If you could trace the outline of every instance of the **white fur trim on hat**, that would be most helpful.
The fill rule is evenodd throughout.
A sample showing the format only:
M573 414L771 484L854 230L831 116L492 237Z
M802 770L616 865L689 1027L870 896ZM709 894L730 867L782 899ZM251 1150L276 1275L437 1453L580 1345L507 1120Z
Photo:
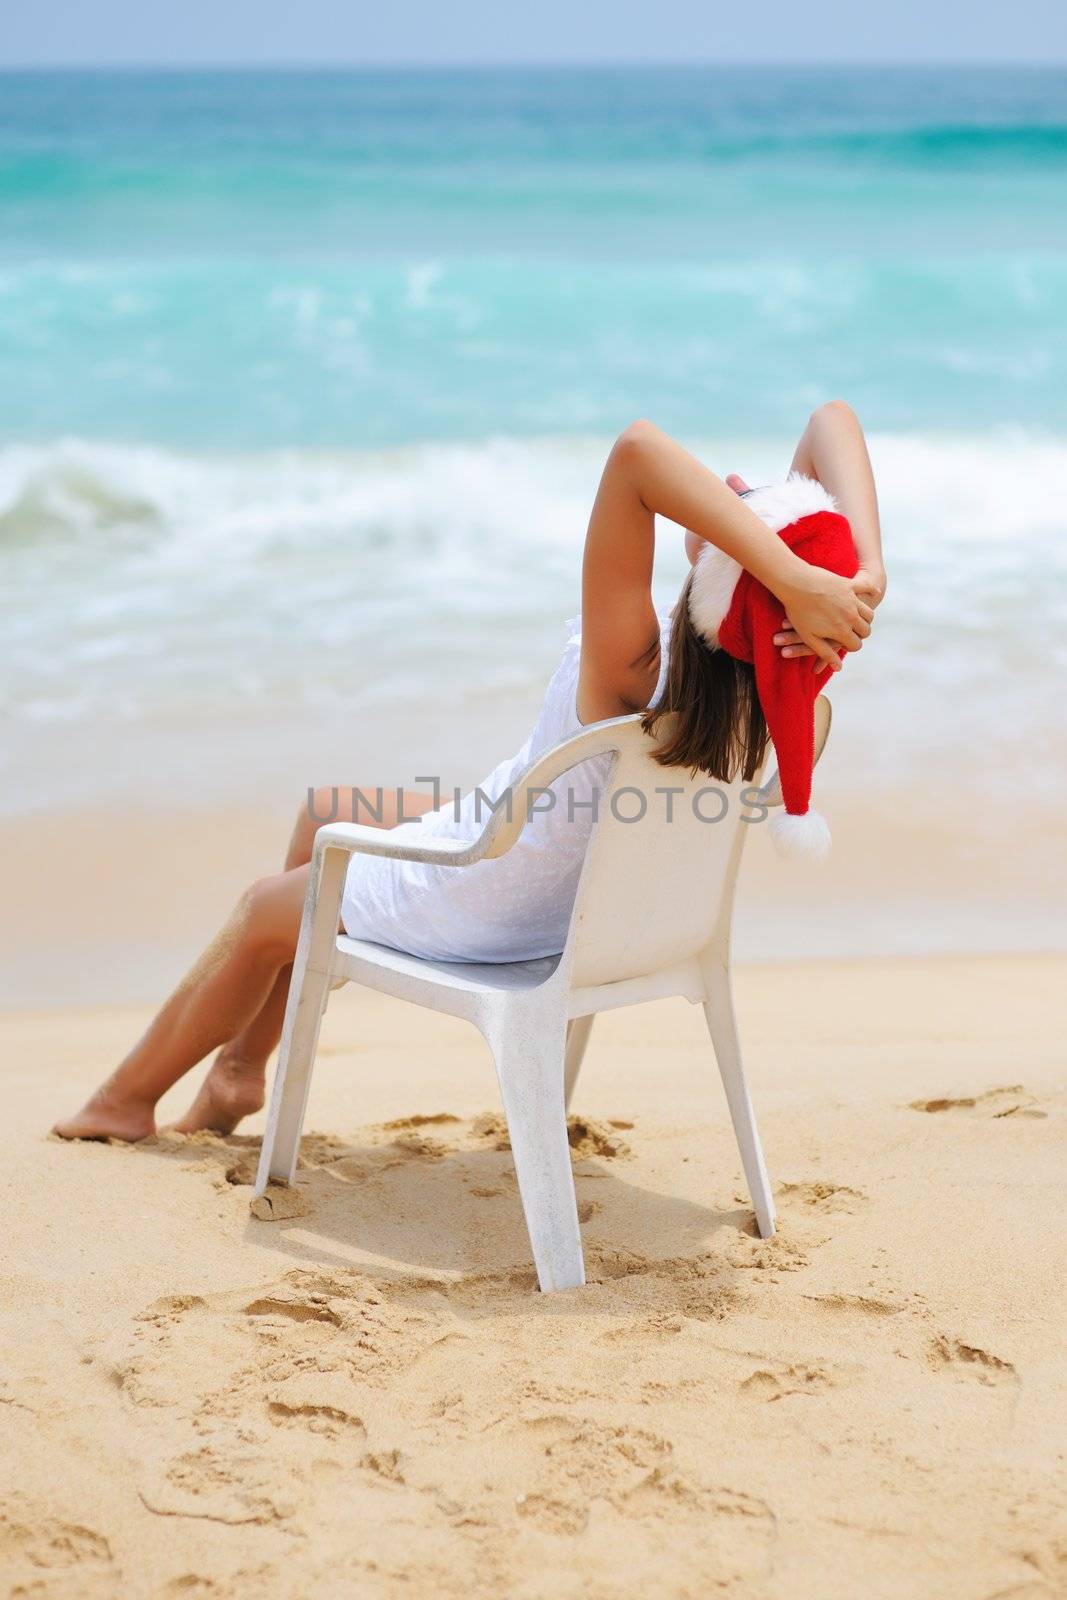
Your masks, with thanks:
M689 592L689 612L695 628L709 645L716 646L718 629L727 613L738 581L743 570L740 564L715 545L707 543L701 552L692 574Z
M785 857L805 859L821 862L826 860L830 852L831 838L827 822L819 812L810 809L802 815L785 812L778 813L770 822L770 836L779 854Z
M820 482L795 471L790 473L785 482L756 488L744 496L745 504L759 516L773 532L778 532L807 516L822 512L833 512L837 509L835 499Z
M716 647L718 630L729 609L736 586L742 572L742 566L716 545L706 542L693 569L689 595L689 612L695 627L708 644ZM818 481L792 471L785 482L761 487L748 492L744 497L745 504L759 516L773 532L778 532L805 517L821 511L836 511L836 503L832 495Z

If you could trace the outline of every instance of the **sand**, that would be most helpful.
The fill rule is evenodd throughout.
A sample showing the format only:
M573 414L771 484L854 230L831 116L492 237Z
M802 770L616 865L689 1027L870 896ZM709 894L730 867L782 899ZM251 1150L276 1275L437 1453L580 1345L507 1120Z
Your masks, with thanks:
M1061 1005L1067 959L1013 958L747 968L737 976L743 1035L782 1218L774 1242L756 1238L699 1011L674 1001L599 1019L577 1097L573 1143L590 1285L550 1298L536 1294L488 1057L463 1025L349 989L332 1003L313 1092L305 1159L288 1217L260 1222L248 1214L258 1121L234 1138L161 1136L138 1147L60 1144L44 1136L51 1118L79 1101L144 1017L125 1010L9 1014L2 1024L5 1138L0 1559L6 1595L104 1600L108 1597L565 1596L923 1597L1027 1600L1067 1593L1067 1351L1064 1344L1064 1060Z
M0 1008L159 1003L228 915L242 889L264 872L279 869L301 799L298 787L233 808L155 809L132 802L113 808L78 807L76 832L42 812L0 819L4 912L0 922ZM733 943L739 960L789 960L808 950L829 958L1058 950L1063 947L1067 898L1067 812L1030 817L1020 830L1018 813L983 812L974 789L951 814L939 819L923 804L830 798L833 853L816 871L782 861L759 828L745 842ZM1004 854L1004 837L1013 838L1010 860Z

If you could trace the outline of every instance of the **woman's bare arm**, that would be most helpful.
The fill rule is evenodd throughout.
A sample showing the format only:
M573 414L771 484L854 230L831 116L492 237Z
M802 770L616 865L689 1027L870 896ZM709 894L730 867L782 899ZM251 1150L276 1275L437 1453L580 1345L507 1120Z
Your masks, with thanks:
M861 567L856 578L862 598L874 609L884 597L886 586L876 488L862 428L853 410L843 401L831 401L814 411L793 455L792 470L817 479L833 494L842 512L849 518ZM814 654L786 618L774 642L785 657L806 657ZM739 478L733 482L739 493L748 486Z
M838 649L857 650L869 632L872 612L853 582L807 563L793 553L722 480L653 424L644 421L633 424L618 438L605 467L587 533L583 570L583 641L578 715L586 722L645 705L656 675L652 655L658 636L651 591L655 515L661 515L720 547L775 593L803 644L825 664L839 668Z
M793 469L816 479L833 494L841 511L849 519L862 573L868 581L868 603L875 607L885 594L886 582L876 488L863 430L853 410L844 401L831 401L814 411L798 444L792 463Z

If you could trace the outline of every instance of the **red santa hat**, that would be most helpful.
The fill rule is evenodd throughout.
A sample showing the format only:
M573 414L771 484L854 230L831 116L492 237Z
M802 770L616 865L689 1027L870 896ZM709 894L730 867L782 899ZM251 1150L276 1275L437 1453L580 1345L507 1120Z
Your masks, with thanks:
M706 542L693 570L689 593L689 611L695 627L707 644L754 666L758 694L777 756L784 807L771 824L771 836L782 855L825 859L831 837L825 819L810 807L814 751L814 703L832 670L826 665L813 673L811 658L784 658L772 642L783 621L782 604L769 590L715 545ZM854 577L859 565L848 520L836 510L835 500L821 484L794 471L784 483L748 491L745 502L802 559L846 577Z

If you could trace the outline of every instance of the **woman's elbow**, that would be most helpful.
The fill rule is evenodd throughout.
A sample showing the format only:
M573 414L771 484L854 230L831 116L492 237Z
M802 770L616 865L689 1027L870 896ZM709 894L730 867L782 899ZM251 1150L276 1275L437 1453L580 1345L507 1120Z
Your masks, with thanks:
M851 426L859 427L858 418L853 408L844 399L836 398L823 403L812 412L810 421L813 426L828 424L838 425L845 423Z
M639 419L629 424L618 436L612 450L612 456L619 463L625 465L635 465L646 457L655 440L660 437L660 430L652 423L645 419Z

